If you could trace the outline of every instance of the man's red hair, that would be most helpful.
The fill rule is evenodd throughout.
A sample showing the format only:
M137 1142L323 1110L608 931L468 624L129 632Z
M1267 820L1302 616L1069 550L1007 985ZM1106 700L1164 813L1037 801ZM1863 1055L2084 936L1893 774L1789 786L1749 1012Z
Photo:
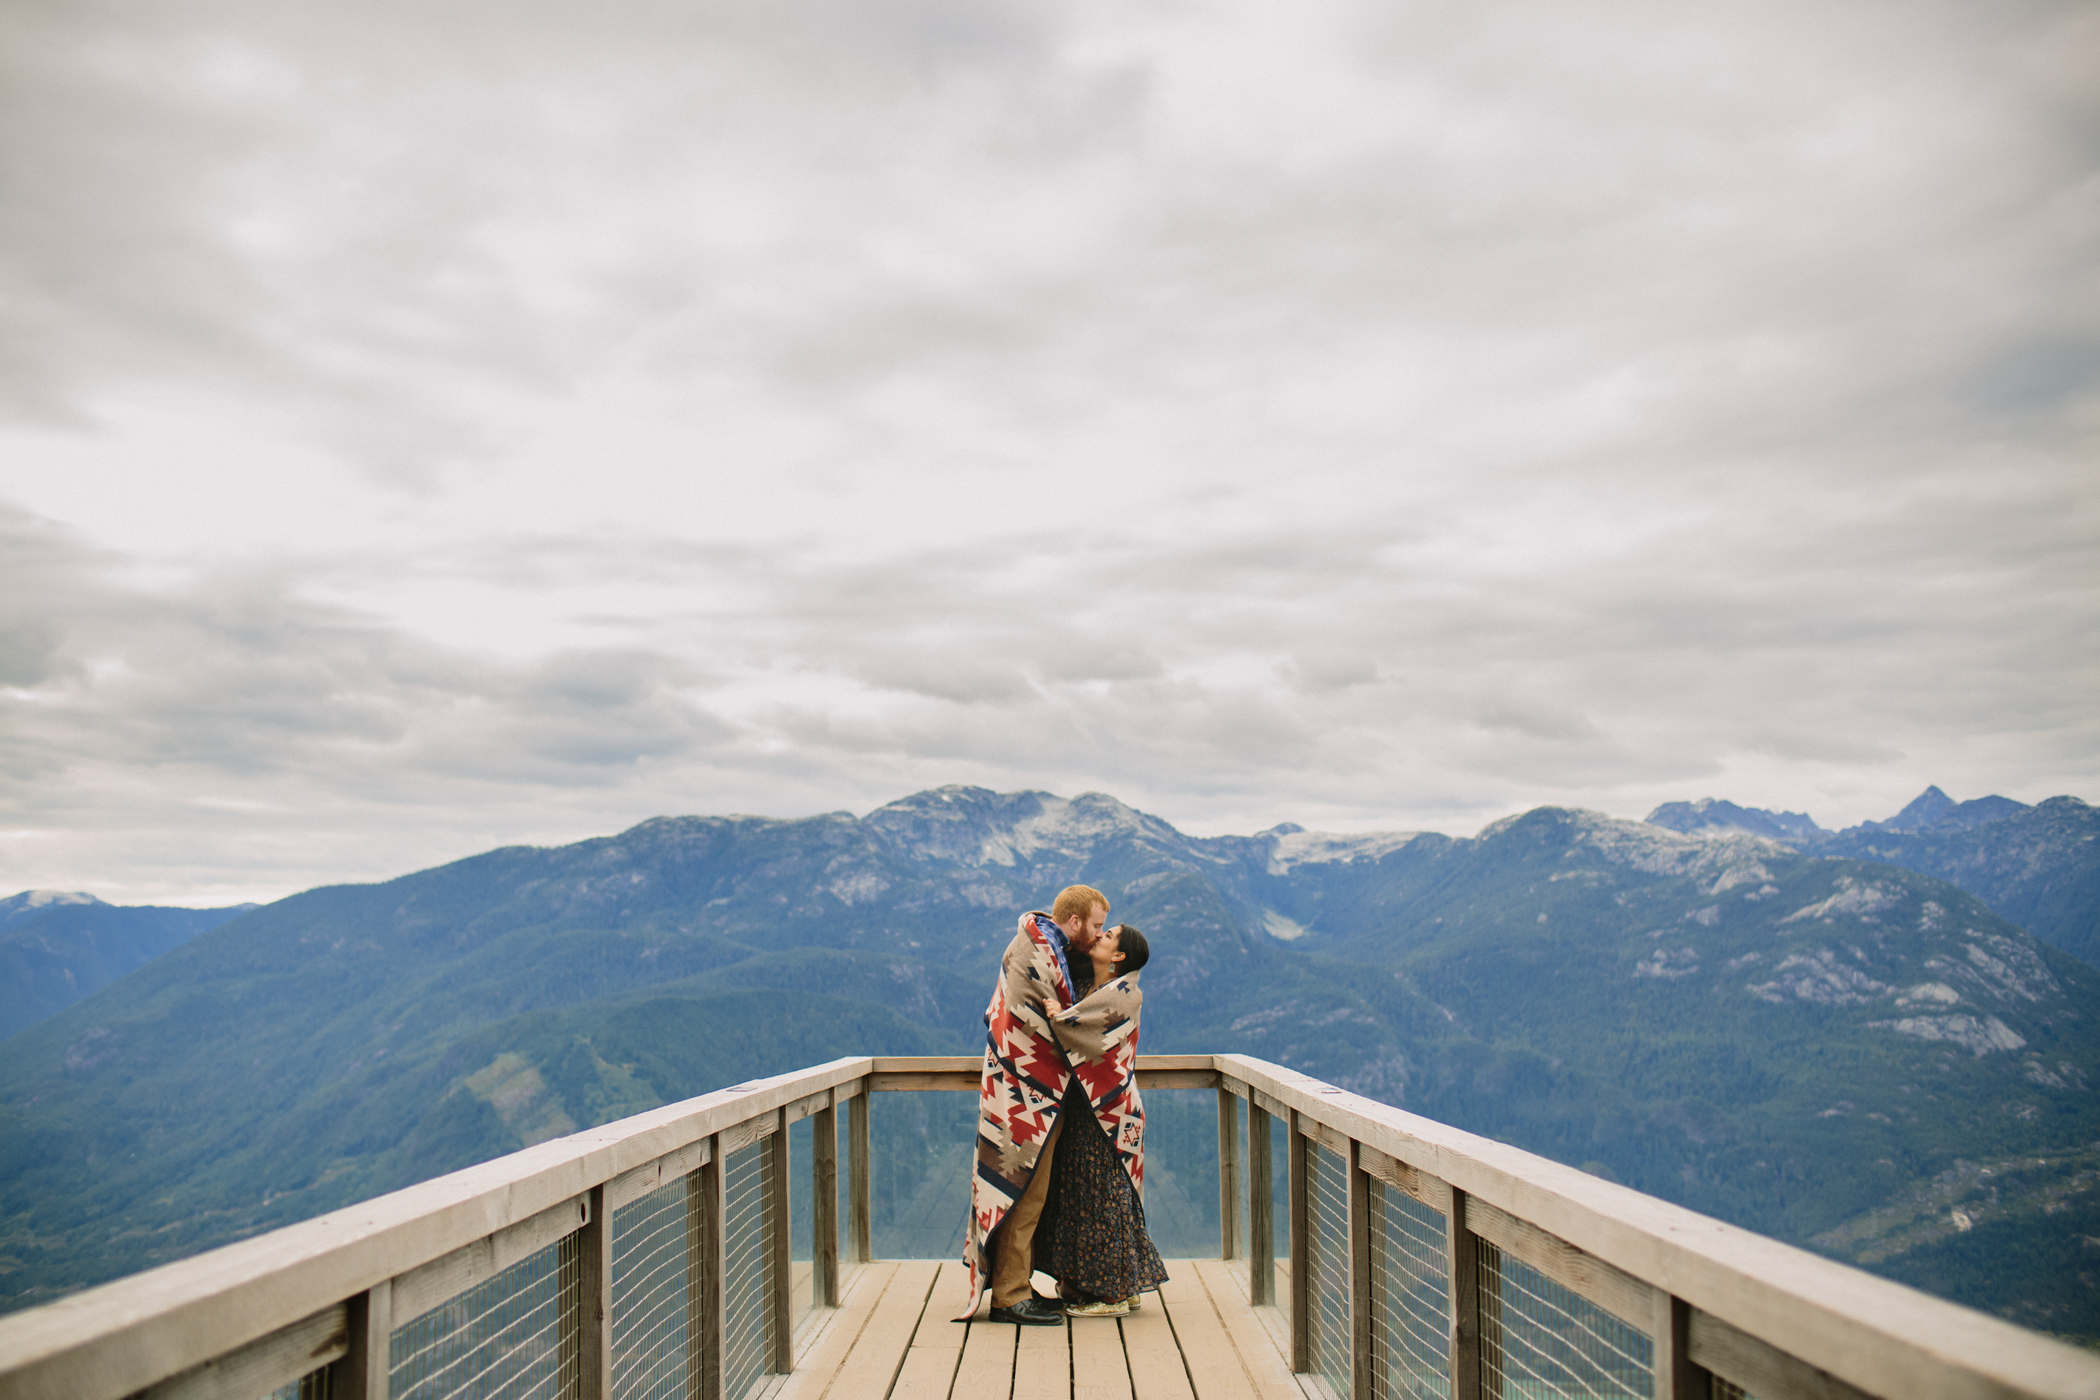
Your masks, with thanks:
M1065 887L1057 896L1051 910L1052 919L1061 925L1075 916L1085 922L1097 905L1106 914L1110 902L1096 889L1082 884Z

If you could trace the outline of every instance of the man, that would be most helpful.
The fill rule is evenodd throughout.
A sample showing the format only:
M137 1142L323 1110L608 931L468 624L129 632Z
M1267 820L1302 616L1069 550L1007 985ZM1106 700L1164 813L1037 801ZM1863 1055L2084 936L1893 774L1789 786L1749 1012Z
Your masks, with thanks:
M1077 884L1059 893L1049 914L1026 913L1002 960L1001 974L985 1016L988 1034L981 1078L979 1119L969 1234L963 1257L971 1277L968 1304L957 1320L970 1319L985 1288L992 1290L990 1320L1025 1325L1064 1325L1062 1305L1036 1296L1031 1286L1034 1235L1049 1188L1062 1102L1074 1072L1050 1019L1083 996L1084 982L1074 984L1074 963L1091 974L1086 955L1105 927L1109 902L1097 889Z

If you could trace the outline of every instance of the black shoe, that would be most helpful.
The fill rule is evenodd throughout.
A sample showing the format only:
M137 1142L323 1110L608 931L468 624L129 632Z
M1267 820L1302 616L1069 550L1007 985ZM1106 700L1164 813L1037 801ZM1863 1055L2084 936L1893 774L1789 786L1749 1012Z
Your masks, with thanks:
M991 1307L988 1320L993 1323L1002 1323L1026 1326L1062 1326L1066 1319L1061 1305L1045 1300L1038 1296L1031 1297L1010 1307Z

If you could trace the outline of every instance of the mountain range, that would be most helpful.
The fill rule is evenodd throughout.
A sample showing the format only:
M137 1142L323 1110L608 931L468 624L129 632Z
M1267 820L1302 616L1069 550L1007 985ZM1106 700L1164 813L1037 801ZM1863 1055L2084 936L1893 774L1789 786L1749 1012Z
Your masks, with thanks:
M1252 836L1193 837L1111 798L941 788L852 818L667 817L565 848L507 848L379 884L320 888L230 918L8 1041L0 1055L0 1303L14 1308L663 1102L844 1053L966 1053L981 1043L980 1012L1016 913L1083 879L1150 936L1144 1050L1249 1052L2066 1336L2100 1337L2100 1281L2084 1239L2100 1237L2095 1148L2100 1132L2100 974L1943 876L1710 824L1692 831L1544 807L1459 839L1424 832L1332 836L1283 825ZM961 1217L968 1130L964 1096L889 1095L877 1105L879 1249L945 1253ZM1168 1251L1199 1248L1214 1224L1214 1143L1203 1095L1155 1095L1147 1207ZM1875 830L1877 840L1997 830L2041 816L2076 824L2085 804L2057 800L1952 832Z
M247 911L252 905L206 910L172 907L110 905L89 894L33 890L0 900L0 1040L12 1035L60 1011L195 936Z
M1932 785L1887 822L1870 821L1839 831L1825 831L1804 814L1746 808L1713 799L1665 804L1649 814L1647 822L1687 833L1739 831L1772 840L1807 854L1873 860L1936 876L1979 896L1996 911L2040 938L2091 963L2100 964L2100 812L2077 797L2059 796L2031 806L1997 795L1957 802Z

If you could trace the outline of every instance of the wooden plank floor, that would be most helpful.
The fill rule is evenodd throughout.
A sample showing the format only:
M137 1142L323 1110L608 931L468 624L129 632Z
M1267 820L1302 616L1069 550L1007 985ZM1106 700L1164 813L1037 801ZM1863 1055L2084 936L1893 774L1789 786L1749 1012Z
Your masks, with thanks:
M813 1319L799 1338L797 1368L791 1376L775 1378L759 1393L767 1400L1308 1400L1316 1394L1291 1374L1278 1340L1284 1333L1274 1309L1252 1309L1244 1262L1169 1260L1170 1280L1127 1319L1071 1319L1062 1327L1018 1327L984 1322L989 1303L981 1301L974 1321L962 1325L949 1320L964 1300L966 1283L960 1263L889 1261L861 1267L842 1280L842 1305ZM1037 1289L1051 1293L1055 1287L1039 1275Z

